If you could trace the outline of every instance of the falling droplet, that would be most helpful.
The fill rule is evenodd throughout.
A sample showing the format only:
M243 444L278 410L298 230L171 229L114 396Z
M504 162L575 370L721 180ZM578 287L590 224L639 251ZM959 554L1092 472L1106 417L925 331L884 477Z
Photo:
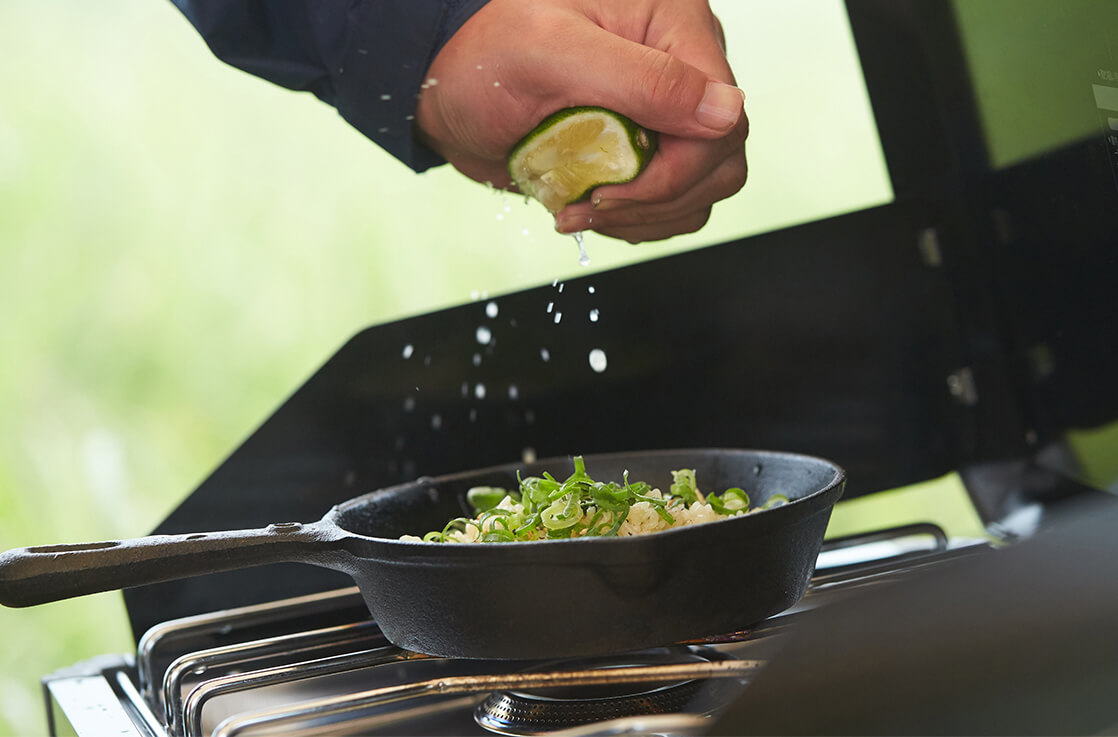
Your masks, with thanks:
M480 366L482 359L481 355L479 353L475 353L472 358L472 362L475 367Z
M380 96L380 100L383 101L388 101L392 99L392 96L389 94L381 94Z
M430 366L431 364L431 360L432 360L430 355L426 355L424 358L424 365L426 366Z
M594 294L596 290L595 291L595 286L592 285L588 286L587 290L589 294Z
M471 409L469 413L469 420L471 423L476 421L477 417L477 410L475 409Z
M565 285L565 283L561 282L557 284L557 289L558 293L562 293L564 289Z
M556 311L554 315L554 324L559 324L562 318L562 312L561 312Z
M541 358L544 362L548 362L550 359L550 351L546 348L540 348L540 354Z
M487 389L483 383L478 383L475 387L474 393L476 398L480 400L485 398Z
M510 399L514 400L518 399L519 395L519 391L517 385L509 385L508 390L508 395Z
M550 314L553 310L554 306L554 302L549 302L546 311Z
M461 395L463 398L468 397L469 393L469 382L462 382L461 387Z
M605 353L603 350L595 348L589 352L589 363L591 367L595 372L600 373L604 372L607 367L607 358Z
M402 357L405 359L409 359L413 355L414 347L411 343L404 346L402 353Z
M536 461L537 457L535 449L531 447L525 447L522 451L522 463L532 463Z
M492 339L492 334L490 329L485 326L479 326L476 330L475 336L478 343L482 345L488 345Z
M405 412L410 412L414 410L415 404L415 398L410 396L404 399L403 408Z
M432 429L437 430L441 428L442 424L442 420L441 415L437 414L433 414L431 418L431 425Z
M580 231L573 234L579 250L579 256L578 263L582 266L589 266L590 260L585 247L584 236L583 232Z
M486 314L489 318L495 318L498 316L499 310L497 303L493 301L487 303L485 310Z

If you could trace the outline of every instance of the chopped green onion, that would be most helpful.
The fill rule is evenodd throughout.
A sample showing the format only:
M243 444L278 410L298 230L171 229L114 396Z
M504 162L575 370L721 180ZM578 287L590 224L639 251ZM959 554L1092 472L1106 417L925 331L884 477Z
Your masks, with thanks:
M735 487L727 490L720 495L712 494L707 497L707 501L715 511L725 515L730 515L740 512L744 512L748 511L750 504L749 497L743 489Z
M685 504L689 506L696 501L703 501L698 490L694 469L681 469L672 471L673 481L669 488L669 495L682 499Z
M739 487L704 497L698 486L694 469L673 470L669 493L663 496L647 482L630 480L628 471L624 471L621 483L596 481L588 475L583 457L577 455L573 458L574 472L561 482L545 471L541 476L526 477L516 474L518 489L510 490L488 486L473 487L467 491L466 499L477 515L474 519L460 517L453 519L440 531L428 532L422 539L426 542L508 542L593 536L616 537L628 518L633 504L644 502L669 526L677 524L676 514L683 513L693 504L707 502L717 514L728 515L748 511L750 503L747 493ZM777 494L768 498L763 509L789 502L785 496Z
M774 494L767 499L761 509L768 509L784 505L789 503L788 497L782 494Z
M467 501L475 511L475 514L480 514L494 508L509 495L508 491L502 488L494 487L480 486L469 489L466 495Z

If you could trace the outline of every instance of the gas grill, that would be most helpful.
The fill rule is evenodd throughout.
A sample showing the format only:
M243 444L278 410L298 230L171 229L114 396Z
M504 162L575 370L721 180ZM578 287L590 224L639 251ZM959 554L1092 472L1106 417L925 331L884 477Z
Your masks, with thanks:
M798 605L749 629L632 653L558 662L457 660L410 653L386 642L347 576L284 563L133 588L124 592L137 654L105 656L43 678L52 733L162 735L888 733L1103 733L1117 726L1118 648L1109 629L1118 613L1113 473L1085 463L1076 436L1094 431L1104 459L1118 456L1111 431L1118 418L1118 29L1109 0L1070 2L1063 32L1017 56L1048 69L1031 102L1071 131L1004 152L997 73L979 63L967 0L849 0L846 4L895 197L886 205L371 327L354 336L212 473L154 532L180 534L318 519L334 503L416 478L538 457L683 447L776 448L830 458L847 470L846 500L957 473L989 534L983 540L959 540L926 523L827 541L807 594ZM1013 12L1042 19L1050 5L1012 2ZM592 327L555 319L555 312L596 315ZM733 586L733 561L711 561Z
M935 525L920 523L829 542L807 595L797 606L752 629L620 655L557 661L477 661L431 657L399 649L386 641L370 618L359 591L352 587L187 617L158 624L142 636L135 656L96 659L44 678L44 689L54 734L62 723L80 733L155 735L348 734L579 734L702 734L748 685L753 676L777 650L781 636L802 614L846 593L881 584L910 572L989 551L985 542L971 541L949 548L946 535Z

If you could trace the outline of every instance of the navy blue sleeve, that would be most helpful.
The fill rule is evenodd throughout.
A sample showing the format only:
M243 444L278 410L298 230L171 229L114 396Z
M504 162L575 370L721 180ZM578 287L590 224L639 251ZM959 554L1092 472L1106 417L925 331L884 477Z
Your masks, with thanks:
M439 49L486 0L172 0L199 32L217 57L240 69L290 89L307 91L337 108L342 117L385 150L418 172L445 162L416 138L413 124L418 95L427 70Z

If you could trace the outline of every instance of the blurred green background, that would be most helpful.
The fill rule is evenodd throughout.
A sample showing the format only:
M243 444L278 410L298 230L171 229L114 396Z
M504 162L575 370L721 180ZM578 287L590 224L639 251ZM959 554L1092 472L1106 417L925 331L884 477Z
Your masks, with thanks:
M218 62L175 8L160 0L58 1L4 0L0 16L0 255L0 548L144 535L348 337L367 325L581 273L574 242L554 233L544 209L470 183L448 167L418 176L377 149L317 100L260 81ZM836 0L715 1L726 28L732 64L749 97L751 182L741 194L717 207L711 224L698 235L637 247L589 236L592 271L885 202L892 196L841 3ZM25 610L0 610L0 734L35 734L46 730L37 678L85 657L132 649L120 595L111 593ZM953 514L922 487L911 490L896 514ZM964 508L951 521L961 533L978 533ZM836 530L850 524L851 514L839 512Z

